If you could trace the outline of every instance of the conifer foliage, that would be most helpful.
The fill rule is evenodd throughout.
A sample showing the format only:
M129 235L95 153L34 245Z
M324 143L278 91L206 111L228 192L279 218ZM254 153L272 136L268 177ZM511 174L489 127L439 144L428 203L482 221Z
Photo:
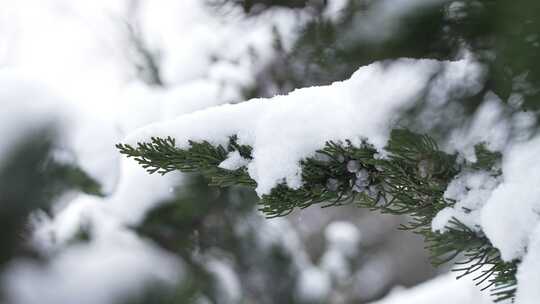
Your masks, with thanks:
M516 262L504 262L488 239L480 233L472 230L454 218L445 232L433 232L431 222L438 212L454 203L442 197L450 181L462 170L491 170L494 175L501 174L492 168L501 155L489 151L480 145L476 147L477 163L458 162L456 156L443 153L432 138L402 129L395 129L386 147L387 157L380 157L374 148L367 143L355 147L349 142L329 142L314 156L301 162L303 186L298 189L292 189L281 183L268 194L261 197L258 208L269 217L285 216L298 208L305 208L318 203L325 207L352 204L384 213L409 215L410 222L400 228L422 235L431 254L433 264L440 265L459 257L455 270L463 276L471 274L476 282L484 289L490 288L497 301L514 297L516 280ZM188 149L178 149L173 138L163 138L153 138L150 143L140 143L135 147L125 144L118 144L117 148L123 154L134 159L151 173L165 174L177 170L185 172L201 172L210 179L211 184L226 187L232 185L256 186L256 182L249 177L245 167L235 170L222 169L218 165L225 160L229 152L238 151L243 158L251 159L251 147L239 145L235 137L231 137L228 146L214 146L207 142L191 142Z

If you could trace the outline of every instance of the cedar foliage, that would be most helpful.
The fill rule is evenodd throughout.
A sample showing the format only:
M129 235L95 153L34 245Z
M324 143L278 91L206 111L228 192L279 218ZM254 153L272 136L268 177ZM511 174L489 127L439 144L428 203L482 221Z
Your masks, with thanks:
M475 163L459 162L456 156L443 153L432 138L402 129L393 130L385 150L387 157L380 157L375 149L366 143L356 147L349 142L328 142L316 155L301 161L303 186L293 190L282 183L260 198L259 209L269 217L284 216L296 209L319 204L325 207L347 204L353 204L379 212L398 215L407 214L411 220L400 229L410 230L424 237L434 265L438 265L457 259L458 266L454 270L460 272L462 276L472 274L479 285L484 289L490 288L497 301L514 297L516 280L515 275L517 262L503 262L498 252L484 235L472 230L454 218L444 233L431 231L431 222L439 211L455 203L442 198L448 184L461 170L468 169L492 170L494 175L501 173L491 168L501 156L479 146L476 150L479 161ZM211 185L223 187L234 185L256 187L256 182L250 178L245 167L230 171L217 166L226 159L229 152L237 151L245 158L251 158L251 148L237 144L237 137L231 137L227 146L214 146L207 142L190 142L187 149L178 149L173 138L154 138L148 143L140 143L135 147L125 144L118 144L117 148L123 154L134 159L151 173L165 174L177 170L185 172L200 172L209 178Z

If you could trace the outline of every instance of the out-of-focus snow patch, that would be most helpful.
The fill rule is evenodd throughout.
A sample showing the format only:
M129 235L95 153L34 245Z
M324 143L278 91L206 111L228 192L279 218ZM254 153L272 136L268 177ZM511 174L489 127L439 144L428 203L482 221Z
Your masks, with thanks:
M304 301L308 303L325 303L330 293L331 289L331 282L330 278L328 274L315 267L312 266L302 270L298 280L296 289L297 295L301 301Z
M296 231L288 220L284 218L275 218L264 221L262 225L260 224L256 231L258 235L257 239L261 242L262 248L268 250L273 246L277 244L285 248L287 252L291 253L291 257L297 269L303 269L311 265L310 259Z
M389 286L394 275L393 261L389 254L382 254L366 261L354 275L354 293L364 298L371 298L375 297L382 292Z
M47 127L63 130L70 124L74 110L68 106L64 101L53 93L45 86L16 71L9 69L0 69L0 103L2 106L2 111L0 111L0 135L2 139L0 142L0 158L22 138Z
M467 6L465 2L461 1L452 1L447 7L445 11L446 18L450 19L448 20L458 21L465 18L467 15L467 9L466 11Z
M216 285L215 287L219 290L218 293L220 297L219 303L228 304L239 303L241 299L242 295L242 291L240 282L232 266L221 260L213 259L205 262L206 269L211 273L216 280Z
M339 21L344 11L349 3L349 0L331 0L327 2L326 6L323 12L323 16L335 22Z
M128 1L123 0L115 1L98 0L94 1L54 0L36 2L32 0L0 1L3 11L9 12L0 16L6 26L5 31L13 33L10 40L8 58L0 58L6 66L19 68L38 77L49 86L65 95L70 103L85 104L87 110L99 112L103 117L105 113L110 112L110 104L114 99L114 94L118 89L125 75L125 55L120 47L118 22L120 14Z
M81 195L73 200L50 221L42 223L37 229L35 239L36 244L47 251L53 251L71 240L83 226L90 225L94 238L107 238L110 233L102 229L104 226L122 230L126 226L138 224L144 217L147 211L174 196L170 189L177 186L181 183L181 174L170 174L166 176L150 175L133 160L122 160L122 166L121 177L115 192L110 197L102 198L85 195Z
M329 224L325 230L325 237L327 245L327 249L321 258L321 268L333 276L337 280L344 279L350 275L350 260L354 259L357 255L361 238L361 234L357 227L352 223L340 221L336 221Z
M328 225L325 231L325 237L328 244L326 246L334 248L347 256L353 256L357 254L359 244L361 240L361 234L357 227L353 224L349 222L338 221L334 221Z
M0 112L0 134L2 138L0 145L0 158L6 149L12 147L19 139L49 127L53 129L58 136L55 156L57 161L68 162L74 162L93 178L97 180L102 187L103 192L110 193L117 182L119 155L114 149L114 143L120 138L111 121L97 117L83 111L60 96L45 84L26 74L13 69L0 69L0 103L4 109Z
M255 17L245 18L240 7L226 6L225 10L210 7L204 1L194 0L184 0L182 1L162 1L157 5L152 1L142 2L140 8L141 26L144 39L150 44L151 48L161 50L163 73L166 83L175 85L203 78L209 78L215 81L241 87L250 85L256 72L270 62L274 55L274 29L279 34L285 50L290 49L297 35L296 28L307 20L308 15L303 12L286 9L269 9Z
M115 195L108 199L85 195L81 195L74 200L51 221L42 221L34 236L34 243L51 258L43 264L21 260L16 261L5 274L4 280L12 303L30 304L35 303L65 303L100 304L115 303L123 297L132 296L146 287L147 283L176 284L181 278L182 270L181 261L174 257L141 240L135 233L128 229L126 225L140 219L145 207L136 204L144 204L147 208L169 193L163 187L169 186L160 179L160 183L150 181L142 174L133 174L131 179L121 181ZM81 229L86 229L91 236L89 243L70 244ZM133 204L128 209L117 204ZM133 167L143 171L133 163ZM154 189L158 194L153 193Z
M382 300L372 303L375 304L455 304L492 304L490 297L481 293L480 289L470 280L466 278L456 280L454 273L448 273L409 289L396 289L388 296Z
M123 160L122 165L121 178L118 185L117 190L112 196L101 203L104 209L112 214L125 224L132 225L138 224L144 217L147 211L159 204L164 202L174 196L172 188L181 185L183 176L179 173L171 173L166 176L154 175L149 174L133 160Z
M320 264L320 268L322 269L332 276L333 279L337 281L346 279L350 276L351 270L351 266L348 262L343 253L338 250L334 249L330 249L325 252L321 258Z
M381 151L388 139L390 131L399 113L415 104L419 96L423 93L431 79L440 69L460 63L428 60L401 59L382 63L378 62L361 68L348 80L326 86L298 89L285 96L277 96L268 100L256 99L236 105L225 105L179 117L175 120L154 124L136 131L127 138L127 142L133 144L143 141L147 141L152 137L174 137L179 148L187 148L189 140L199 141L206 140L213 144L225 144L230 136L238 134L239 142L253 147L253 159L248 166L249 175L258 183L257 191L259 195L266 194L278 183L284 180L290 188L299 188L302 184L299 161L312 155L329 140L350 140L355 144L360 144L362 139L366 139Z
M110 238L106 241L100 240L85 244L73 245L61 251L50 263L42 264L35 262L20 260L9 266L4 281L10 303L23 304L104 304L115 303L125 297L144 291L145 284L150 282L170 284L177 283L182 277L182 266L177 259L167 255L140 241L129 232L123 231L120 236L118 230L113 230L117 237Z
M120 157L115 146L121 136L115 124L109 118L102 118L87 112L79 111L77 116L72 118L74 122L73 126L67 127L72 129L67 140L67 149L73 151L77 165L90 176L100 183L102 192L107 195L111 194L114 190L118 181L120 172Z

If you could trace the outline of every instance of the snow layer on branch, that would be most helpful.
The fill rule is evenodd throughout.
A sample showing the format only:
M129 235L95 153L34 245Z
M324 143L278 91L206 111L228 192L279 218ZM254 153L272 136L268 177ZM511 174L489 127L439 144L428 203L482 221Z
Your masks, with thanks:
M486 235L494 245L501 251L501 255L504 260L510 260L522 257L525 252L529 239L540 218L540 163L538 159L540 152L540 137L537 137L528 142L514 145L507 150L503 158L503 182L493 192L481 213L481 225Z
M518 283L516 303L524 304L537 303L539 296L537 285L540 280L538 271L540 256L540 186L540 163L538 157L540 153L540 136L527 141L513 140L503 152L502 171L502 176L498 177L491 176L488 172L466 172L459 175L450 183L445 193L445 198L455 200L457 204L452 208L443 209L435 218L432 223L433 229L443 231L445 226L453 216L474 230L482 231L499 251L503 260L508 261L519 259L523 261L518 267Z
M249 160L242 157L238 151L232 151L234 152L230 152L227 159L219 164L219 167L224 169L231 170L236 170L247 165L249 162Z
M484 143L489 150L494 151L503 151L510 139L511 131L511 122L505 114L505 108L500 98L492 92L488 92L484 98L482 105L478 108L473 117L467 125L452 132L448 144L450 153L459 152L467 161L475 162L476 158L474 146L480 143Z
M445 199L456 202L453 207L448 207L440 211L432 221L432 230L437 231L444 232L450 221L454 218L467 226L474 231L480 231L480 209L490 197L493 190L500 182L499 178L486 171L472 172L468 171L460 174L449 184L444 194Z
M117 119L123 131L128 132L153 122L171 119L179 115L189 113L220 104L234 102L240 100L240 93L238 89L230 86L226 86L214 81L206 80L201 79L187 82L173 87L165 88L148 87L147 85L138 82L130 84L123 93L121 97L121 102L118 106Z
M266 194L277 184L284 181L292 188L299 188L302 184L299 161L314 154L316 150L322 148L327 140L350 140L358 146L363 138L380 150L385 146L391 129L402 111L411 107L424 94L436 94L428 91L431 80L439 71L445 72L449 66L463 64L463 62L442 62L431 60L400 59L395 61L377 62L360 68L350 79L325 86L298 89L285 96L278 96L268 99L255 99L236 105L224 105L182 116L170 121L154 124L136 131L127 137L127 142L133 144L140 142L149 141L151 137L174 137L179 148L187 148L188 140L201 141L206 140L215 145L226 144L229 136L238 135L239 143L253 146L253 159L248 166L249 175L258 183L257 191L259 195ZM448 87L438 85L432 89L446 90ZM448 93L438 92L437 96L448 96ZM472 77L462 73L459 77Z
M528 248L528 252L519 267L517 275L518 285L516 296L516 303L523 304L533 304L538 303L538 299L540 299L540 290L538 287L540 280L540 272L538 271L540 268L540 225L537 225L531 237Z

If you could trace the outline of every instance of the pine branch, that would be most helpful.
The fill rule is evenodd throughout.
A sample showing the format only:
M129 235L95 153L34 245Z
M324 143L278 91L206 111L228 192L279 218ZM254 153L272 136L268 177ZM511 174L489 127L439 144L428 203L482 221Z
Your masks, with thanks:
M474 279L483 289L490 288L496 300L513 299L516 283L515 274L518 261L509 263L502 260L498 252L485 236L471 229L455 219L450 222L445 233L433 232L430 224L438 212L455 203L444 199L443 194L452 179L464 168L490 170L500 158L500 154L492 153L480 145L476 149L478 161L473 164L457 162L455 155L449 155L439 150L436 142L428 136L416 134L406 130L394 130L385 149L387 157L377 157L377 151L366 142L357 147L348 142L329 142L312 157L301 161L303 186L298 189L292 189L281 183L260 199L259 208L269 217L285 216L298 208L305 208L319 203L324 207L354 203L361 207L384 213L409 216L410 220L401 229L410 230L424 237L434 265L439 265L458 258L464 259L455 270L460 273L459 277L474 274ZM211 184L220 186L241 185L256 187L256 182L250 178L245 167L231 171L217 167L226 158L229 152L238 151L244 158L251 159L251 147L238 145L236 137L231 137L227 146L213 146L207 142L189 142L189 149L177 149L173 138L164 139L152 138L150 143L139 143L136 148L123 144L116 145L121 153L133 158L151 173L165 174L175 170L186 172L198 171L211 179Z

